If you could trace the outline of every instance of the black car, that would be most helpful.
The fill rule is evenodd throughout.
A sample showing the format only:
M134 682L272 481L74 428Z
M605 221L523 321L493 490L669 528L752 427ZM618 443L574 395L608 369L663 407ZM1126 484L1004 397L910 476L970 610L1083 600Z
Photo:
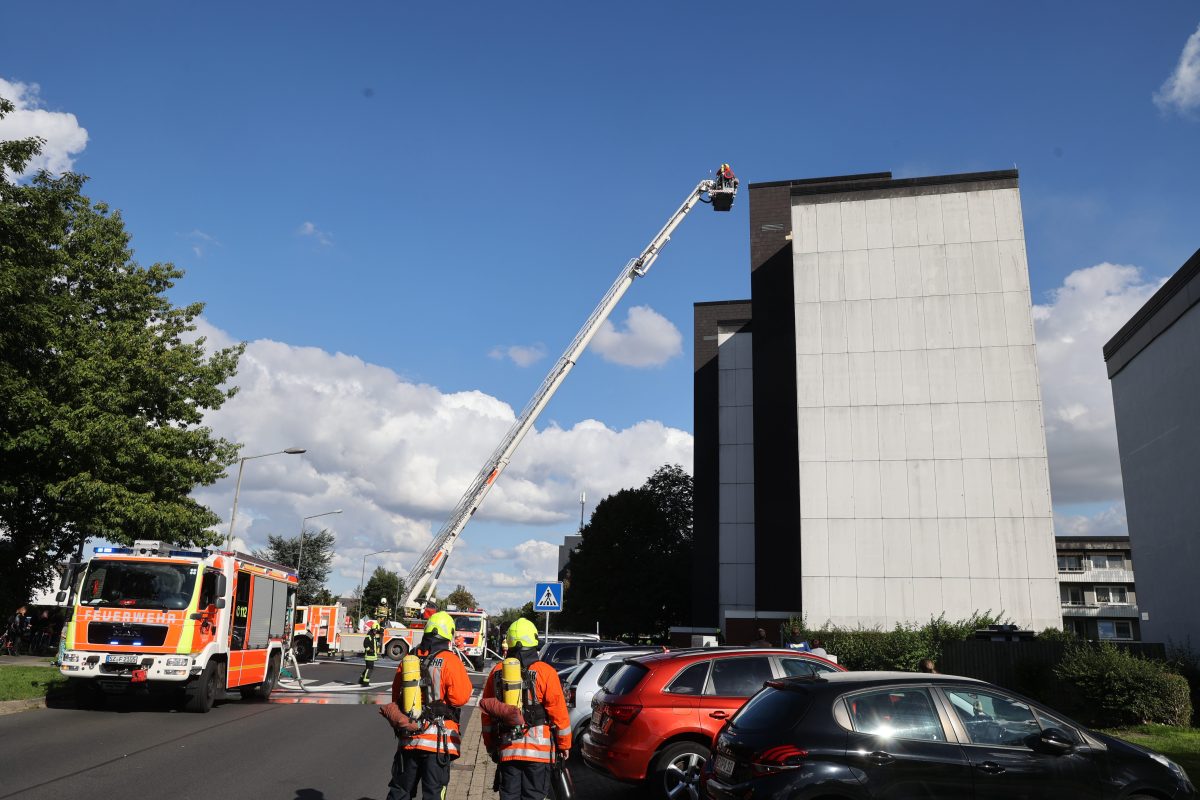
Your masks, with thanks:
M838 800L936 800L1048 798L1053 800L1178 799L1200 797L1182 768L1162 755L1086 728L1025 698L985 682L953 676L881 672L831 672L816 677L772 679L726 723L716 737L714 755L700 776L702 795L717 800L772 798Z
M589 658L598 650L610 647L620 647L625 646L623 642L604 640L585 640L581 641L569 641L551 642L544 645L540 652L539 659L549 664L557 670L576 665Z

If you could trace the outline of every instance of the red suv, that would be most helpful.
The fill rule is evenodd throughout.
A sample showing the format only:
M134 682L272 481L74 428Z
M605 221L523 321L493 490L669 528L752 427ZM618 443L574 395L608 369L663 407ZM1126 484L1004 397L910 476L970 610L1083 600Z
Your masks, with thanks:
M623 782L643 782L671 797L694 796L700 768L710 755L713 738L727 719L769 679L846 670L829 660L803 652L778 649L736 648L679 650L629 658L593 698L591 719L580 749L587 765Z

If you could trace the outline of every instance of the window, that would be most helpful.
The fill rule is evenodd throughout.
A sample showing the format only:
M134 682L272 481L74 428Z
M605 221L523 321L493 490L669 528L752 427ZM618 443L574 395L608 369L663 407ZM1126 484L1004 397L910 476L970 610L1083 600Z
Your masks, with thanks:
M1041 732L1041 728L1028 705L1014 698L991 692L979 692L961 689L946 689L946 695L959 718L972 744L1024 747L1027 736Z
M611 695L618 696L626 695L633 691L649 671L647 667L636 663L622 664L622 666L603 686L605 692Z
M1098 637L1101 639L1132 640L1132 623L1128 621L1106 620L1099 620L1097 624L1098 628Z
M1034 709L1037 717L1043 729L1053 728L1057 729L1063 733L1075 744L1080 744L1084 741L1076 729L1069 723L1064 720L1046 712L1040 709Z
M1058 571L1063 572L1082 571L1082 557L1078 555L1060 555L1058 558Z
M1087 620L1079 619L1064 619L1064 630L1067 632L1084 639L1088 638Z
M1127 593L1125 588L1120 586L1097 586L1095 590L1096 594L1097 602L1101 604L1120 605L1127 605Z
M893 738L945 742L946 736L927 689L899 687L877 691L868 692L848 697L846 702L854 729L858 732Z
M715 696L748 697L758 691L766 681L773 678L771 666L766 656L756 657L722 658L713 660L711 675L706 694Z
M668 693L677 694L698 695L702 693L707 679L710 662L704 661L687 666L664 690Z
M794 676L807 677L835 671L837 670L830 665L810 659L798 658L781 658L780 663L786 676Z
M246 636L250 612L249 608L250 602L251 574L239 571L236 575L236 583L230 645L230 650L242 650L246 648Z
M597 686L604 686L608 680L619 668L623 666L623 663L619 661L612 661L605 664L599 675L597 682Z
M80 598L81 604L96 606L112 605L127 608L173 610L186 609L191 601L198 570L196 564L135 562L112 559L101 559L91 562Z
M1123 555L1119 554L1092 554L1091 559L1093 569L1124 569L1125 565L1125 561Z
M218 595L217 591L218 573L211 570L206 570L203 575L198 606L199 610L204 610L211 606L215 605Z
M1066 586L1061 586L1062 605L1084 605L1084 595L1082 587Z
M747 702L736 715L731 724L737 731L770 731L776 733L789 730L800 721L811 704L811 698L807 688L797 686L782 690L769 687Z

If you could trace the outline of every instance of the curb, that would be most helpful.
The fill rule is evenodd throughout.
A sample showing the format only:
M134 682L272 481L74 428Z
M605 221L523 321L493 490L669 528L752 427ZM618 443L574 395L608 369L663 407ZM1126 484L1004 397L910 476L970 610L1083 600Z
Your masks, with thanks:
M17 713L33 709L46 707L46 697L17 700L0 701L0 716L10 714Z

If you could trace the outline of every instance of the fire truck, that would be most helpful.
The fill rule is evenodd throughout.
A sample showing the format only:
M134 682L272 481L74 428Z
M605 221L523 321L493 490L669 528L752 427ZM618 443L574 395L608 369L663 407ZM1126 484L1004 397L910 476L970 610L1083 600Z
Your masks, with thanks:
M237 690L243 698L268 698L276 684L288 642L298 576L292 569L239 552L176 548L158 541L136 541L132 547L96 547L91 561L79 567L69 621L64 630L60 669L84 703L101 702L105 695L140 690L179 692L188 711L206 713L226 690Z
M292 648L297 660L302 663L310 661L315 655L342 650L342 636L352 631L349 618L344 607L340 605L312 605L310 606L298 606L295 610L293 625Z
M488 614L482 609L461 609L451 608L446 611L454 618L456 631L454 646L469 658L475 671L482 671L486 655L486 645L488 629ZM402 623L383 628L383 654L390 659L399 660L418 646L423 637L424 619L407 619Z

